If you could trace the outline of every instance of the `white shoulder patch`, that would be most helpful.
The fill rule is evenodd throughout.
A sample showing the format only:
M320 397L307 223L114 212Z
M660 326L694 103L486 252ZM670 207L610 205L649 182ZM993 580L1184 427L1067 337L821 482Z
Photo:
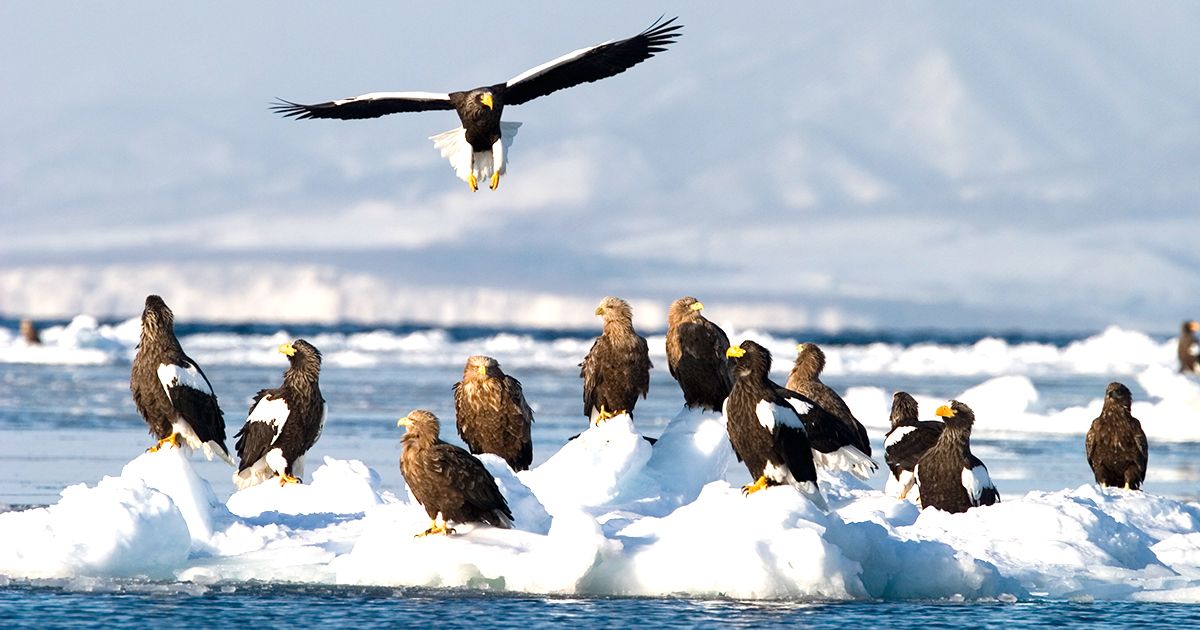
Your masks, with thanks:
M212 389L195 366L186 367L173 364L160 364L157 370L157 374L161 384L170 398L170 388L177 386L186 386L209 395L213 395Z
M285 400L272 398L268 395L263 397L255 406L247 417L246 422L262 422L271 425L274 430L274 439L278 437L290 414L290 410Z
M985 466L980 465L970 469L964 468L962 474L962 481L963 485L971 499L973 505L978 506L979 502L984 490L988 488L994 488L992 482Z
M890 432L885 439L884 445L885 449L890 448L901 441L906 436L918 428L914 426L901 426Z
M791 406L778 405L770 401L762 400L756 407L756 414L760 423L770 431L774 431L777 423L784 426L806 432L806 428Z
M813 406L801 400L794 398L786 398L787 401L794 410L799 414L803 415L812 412Z

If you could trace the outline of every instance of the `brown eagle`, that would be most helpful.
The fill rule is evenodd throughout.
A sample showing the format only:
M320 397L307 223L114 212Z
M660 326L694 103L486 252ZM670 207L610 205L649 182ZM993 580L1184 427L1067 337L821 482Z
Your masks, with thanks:
M921 456L915 470L922 508L932 507L953 513L965 512L969 508L1000 503L1000 497L990 478L986 466L970 452L970 435L975 417L973 411L963 403L952 400L948 406L940 406L935 413L944 419L944 428L936 443Z
M1148 445L1146 436L1138 419L1131 415L1132 396L1129 388L1118 382L1112 382L1107 387L1101 413L1092 423L1086 436L1085 449L1088 462L1093 471L1096 482L1104 486L1122 487L1133 490L1139 490L1146 476L1148 457Z
M723 329L700 315L704 305L693 297L682 297L672 303L668 311L668 326L665 345L670 374L677 380L683 393L686 407L720 411L732 387L732 379L725 351L731 345Z
M871 456L871 447L869 437L865 428L857 419L837 392L822 382L819 377L825 366L825 355L817 345L812 343L802 343L797 346L798 353L788 379L786 387L807 397L849 426L856 437L854 445L867 456Z
M418 536L455 533L446 522L451 521L459 523L480 522L501 528L511 528L513 516L493 477L479 459L459 447L439 440L440 424L435 415L425 410L415 410L399 420L397 424L408 428L403 438L400 462L401 473L414 497L425 509L432 522L431 526Z
M1184 373L1196 373L1200 364L1200 343L1197 339L1196 332L1200 330L1200 322L1190 320L1183 323L1177 345L1177 353L1179 361L1179 372Z
M891 428L884 438L885 459L898 490L897 497L904 500L915 483L915 468L921 456L936 443L946 425L941 421L919 421L918 416L918 403L908 392L899 391L894 393L892 410L890 416Z
M166 445L179 446L181 441L189 447L201 449L210 461L215 456L233 464L225 443L225 422L211 384L198 364L185 354L175 334L173 313L159 295L148 295L141 320L141 337L131 370L130 387L135 406L149 426L151 433L159 442L148 450L153 452Z
M594 313L603 317L603 330L580 365L583 382L583 412L594 424L621 414L632 415L638 396L645 398L648 394L651 366L647 341L633 330L631 306L622 299L612 296L604 298Z
M455 109L463 126L431 137L442 156L448 158L457 175L475 191L479 181L490 179L490 188L495 190L506 169L506 153L521 122L500 122L504 107L519 105L563 89L617 75L662 51L679 37L682 25L672 25L676 18L664 22L660 19L644 31L626 39L610 41L571 52L526 71L505 82L464 91L445 93L421 92L376 92L339 100L309 105L298 104L280 99L271 109L285 116L299 119L314 118L353 119L371 118L396 113Z
M502 457L514 471L528 470L533 458L531 431L533 413L523 394L521 385L517 379L504 373L494 358L476 355L468 358L461 381L453 385L458 433L473 454L490 453Z

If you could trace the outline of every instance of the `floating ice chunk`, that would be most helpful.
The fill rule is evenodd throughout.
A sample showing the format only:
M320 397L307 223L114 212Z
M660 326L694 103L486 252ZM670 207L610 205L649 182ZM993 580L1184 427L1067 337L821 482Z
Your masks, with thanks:
M503 458L492 454L484 454L477 456L493 476L513 515L513 524L514 528L533 533L546 534L551 527L551 517L542 504L534 494L520 479Z
M358 460L340 460L325 456L324 464L312 473L310 483L280 485L277 480L271 480L234 493L227 502L227 507L233 514L243 517L254 517L267 512L295 515L326 513L333 514L352 514L365 512L367 508L384 502L389 499L380 493L380 480L377 473Z
M170 497L186 521L194 547L206 548L214 530L214 518L221 517L228 519L228 512L216 496L209 483L198 475L188 460L187 448L166 448L153 453L144 453L125 465L121 474L123 478L140 480L147 486L163 493Z

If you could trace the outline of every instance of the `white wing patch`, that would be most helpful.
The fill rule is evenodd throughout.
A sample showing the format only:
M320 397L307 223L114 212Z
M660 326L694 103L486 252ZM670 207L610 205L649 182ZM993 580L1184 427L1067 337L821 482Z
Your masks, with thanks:
M611 43L616 40L610 40L600 44L576 50L527 70L507 81L506 85L510 87L520 82L525 81L540 75L562 64L568 63L585 55L589 52L599 47Z
M897 444L904 439L904 437L916 430L917 427L913 426L902 426L892 430L886 438L884 443L885 449L889 449Z
M271 425L274 431L272 442L277 439L290 414L290 410L285 400L272 398L267 394L257 403L247 418L246 422L263 422Z
M343 105L351 102L369 100L386 100L391 99L414 100L443 101L450 101L448 93L439 93L416 91L409 92L381 92L369 93L349 98L332 101L336 105Z
M790 405L798 414L803 415L810 413L814 409L812 405L796 398L785 398Z
M466 139L464 129L460 127L428 137L430 138L442 157L447 158L458 177L466 182L473 172L480 183L486 181L497 169L502 175L506 173L508 151L522 123L502 121L501 126L500 156L495 156L495 149L476 153Z
M985 466L980 465L970 469L964 468L962 474L962 481L963 485L971 499L972 505L978 506L984 490L988 488L994 488L993 484Z
M158 377L165 391L170 399L170 388L177 386L186 386L201 392L213 395L213 391L199 370L193 365L188 367L172 364L160 364L157 370Z
M812 450L814 463L817 467L827 470L838 470L850 472L862 480L869 480L876 470L878 466L875 461L850 444L830 453L823 453L815 449Z
M756 405L756 414L761 425L773 432L777 422L783 426L806 432L803 422L793 413L793 408L775 404L771 401L763 400Z

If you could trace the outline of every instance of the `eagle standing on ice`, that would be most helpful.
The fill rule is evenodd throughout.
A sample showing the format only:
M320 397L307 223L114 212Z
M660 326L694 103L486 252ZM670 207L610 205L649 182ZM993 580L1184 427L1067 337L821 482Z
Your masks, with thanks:
M225 443L225 426L222 412L210 383L198 364L184 353L174 331L173 313L158 294L146 297L142 320L140 344L132 365L130 387L135 405L158 441L149 451L155 452L164 445L179 446L180 439L190 448L202 450L210 461L215 455L233 465Z
M922 508L932 507L953 513L965 512L968 508L994 504L1000 502L1000 497L990 478L986 466L970 452L970 435L975 417L973 411L963 403L951 400L949 406L940 406L935 413L944 419L944 428L937 442L920 458L915 470Z
M866 429L855 417L840 395L830 387L822 382L819 377L825 366L826 359L824 353L815 343L802 343L797 346L798 353L787 382L788 389L806 396L847 425L854 433L856 437L854 444L863 454L871 455L871 446Z
M1088 462L1093 471L1096 482L1104 486L1122 487L1132 490L1139 490L1146 476L1148 457L1148 446L1146 436L1139 420L1131 415L1132 396L1129 388L1118 382L1111 382L1107 388L1101 413L1092 423L1086 436L1085 449Z
M479 459L459 447L440 440L440 424L435 415L425 410L414 410L398 421L397 425L405 427L400 464L402 475L416 500L424 507L432 522L431 526L418 536L455 533L446 522L481 522L500 528L511 528L513 515L495 480Z
M299 339L294 342L282 344L277 350L288 357L290 364L283 377L283 383L279 388L261 390L254 398L244 425L235 437L239 437L236 446L240 462L239 471L233 475L233 481L239 490L255 485L275 476L280 477L280 485L300 482L303 470L304 455L318 439L325 421L327 409L318 384L322 354L306 340Z
M1200 364L1200 343L1197 339L1196 332L1200 330L1200 322L1189 320L1183 323L1177 343L1177 353L1180 365L1179 372L1184 373L1194 373L1198 371L1198 364Z
M490 453L502 457L514 471L528 470L533 458L531 431L533 413L523 394L520 381L504 373L495 358L478 355L468 358L461 381L453 386L458 433L473 454Z
M908 392L899 391L894 393L893 402L890 418L891 428L884 439L885 459L891 473L889 484L889 492L894 491L896 498L905 499L916 482L915 469L920 457L937 442L945 426L944 422L932 421L919 421L918 416L918 404Z
M621 298L605 297L594 313L603 318L603 330L580 365L583 381L583 412L595 424L621 414L631 415L639 395L643 398L647 397L650 381L651 364L646 340L633 330L631 306Z
M693 297L683 297L672 303L668 311L668 327L665 341L669 372L679 383L687 407L719 411L732 388L732 378L725 353L730 344L728 337L722 329L701 315L704 305Z
M681 25L672 25L676 18L664 22L660 19L643 32L626 39L607 42L574 51L531 69L503 83L450 93L414 92L377 92L320 104L304 105L279 99L273 110L287 117L349 119L373 118L394 113L453 109L458 113L462 127L430 137L443 156L448 158L458 177L467 182L473 192L477 189L479 181L490 178L490 188L495 190L506 169L505 155L521 122L500 122L505 105L519 105L562 89L614 76L666 49L680 34Z
M819 488L812 450L805 425L796 409L779 392L779 387L768 379L771 360L770 352L753 341L745 341L740 345L727 348L735 380L730 394L724 404L728 435L735 454L746 466L754 482L743 487L743 493L748 495L771 486L792 485L822 510L829 510Z

